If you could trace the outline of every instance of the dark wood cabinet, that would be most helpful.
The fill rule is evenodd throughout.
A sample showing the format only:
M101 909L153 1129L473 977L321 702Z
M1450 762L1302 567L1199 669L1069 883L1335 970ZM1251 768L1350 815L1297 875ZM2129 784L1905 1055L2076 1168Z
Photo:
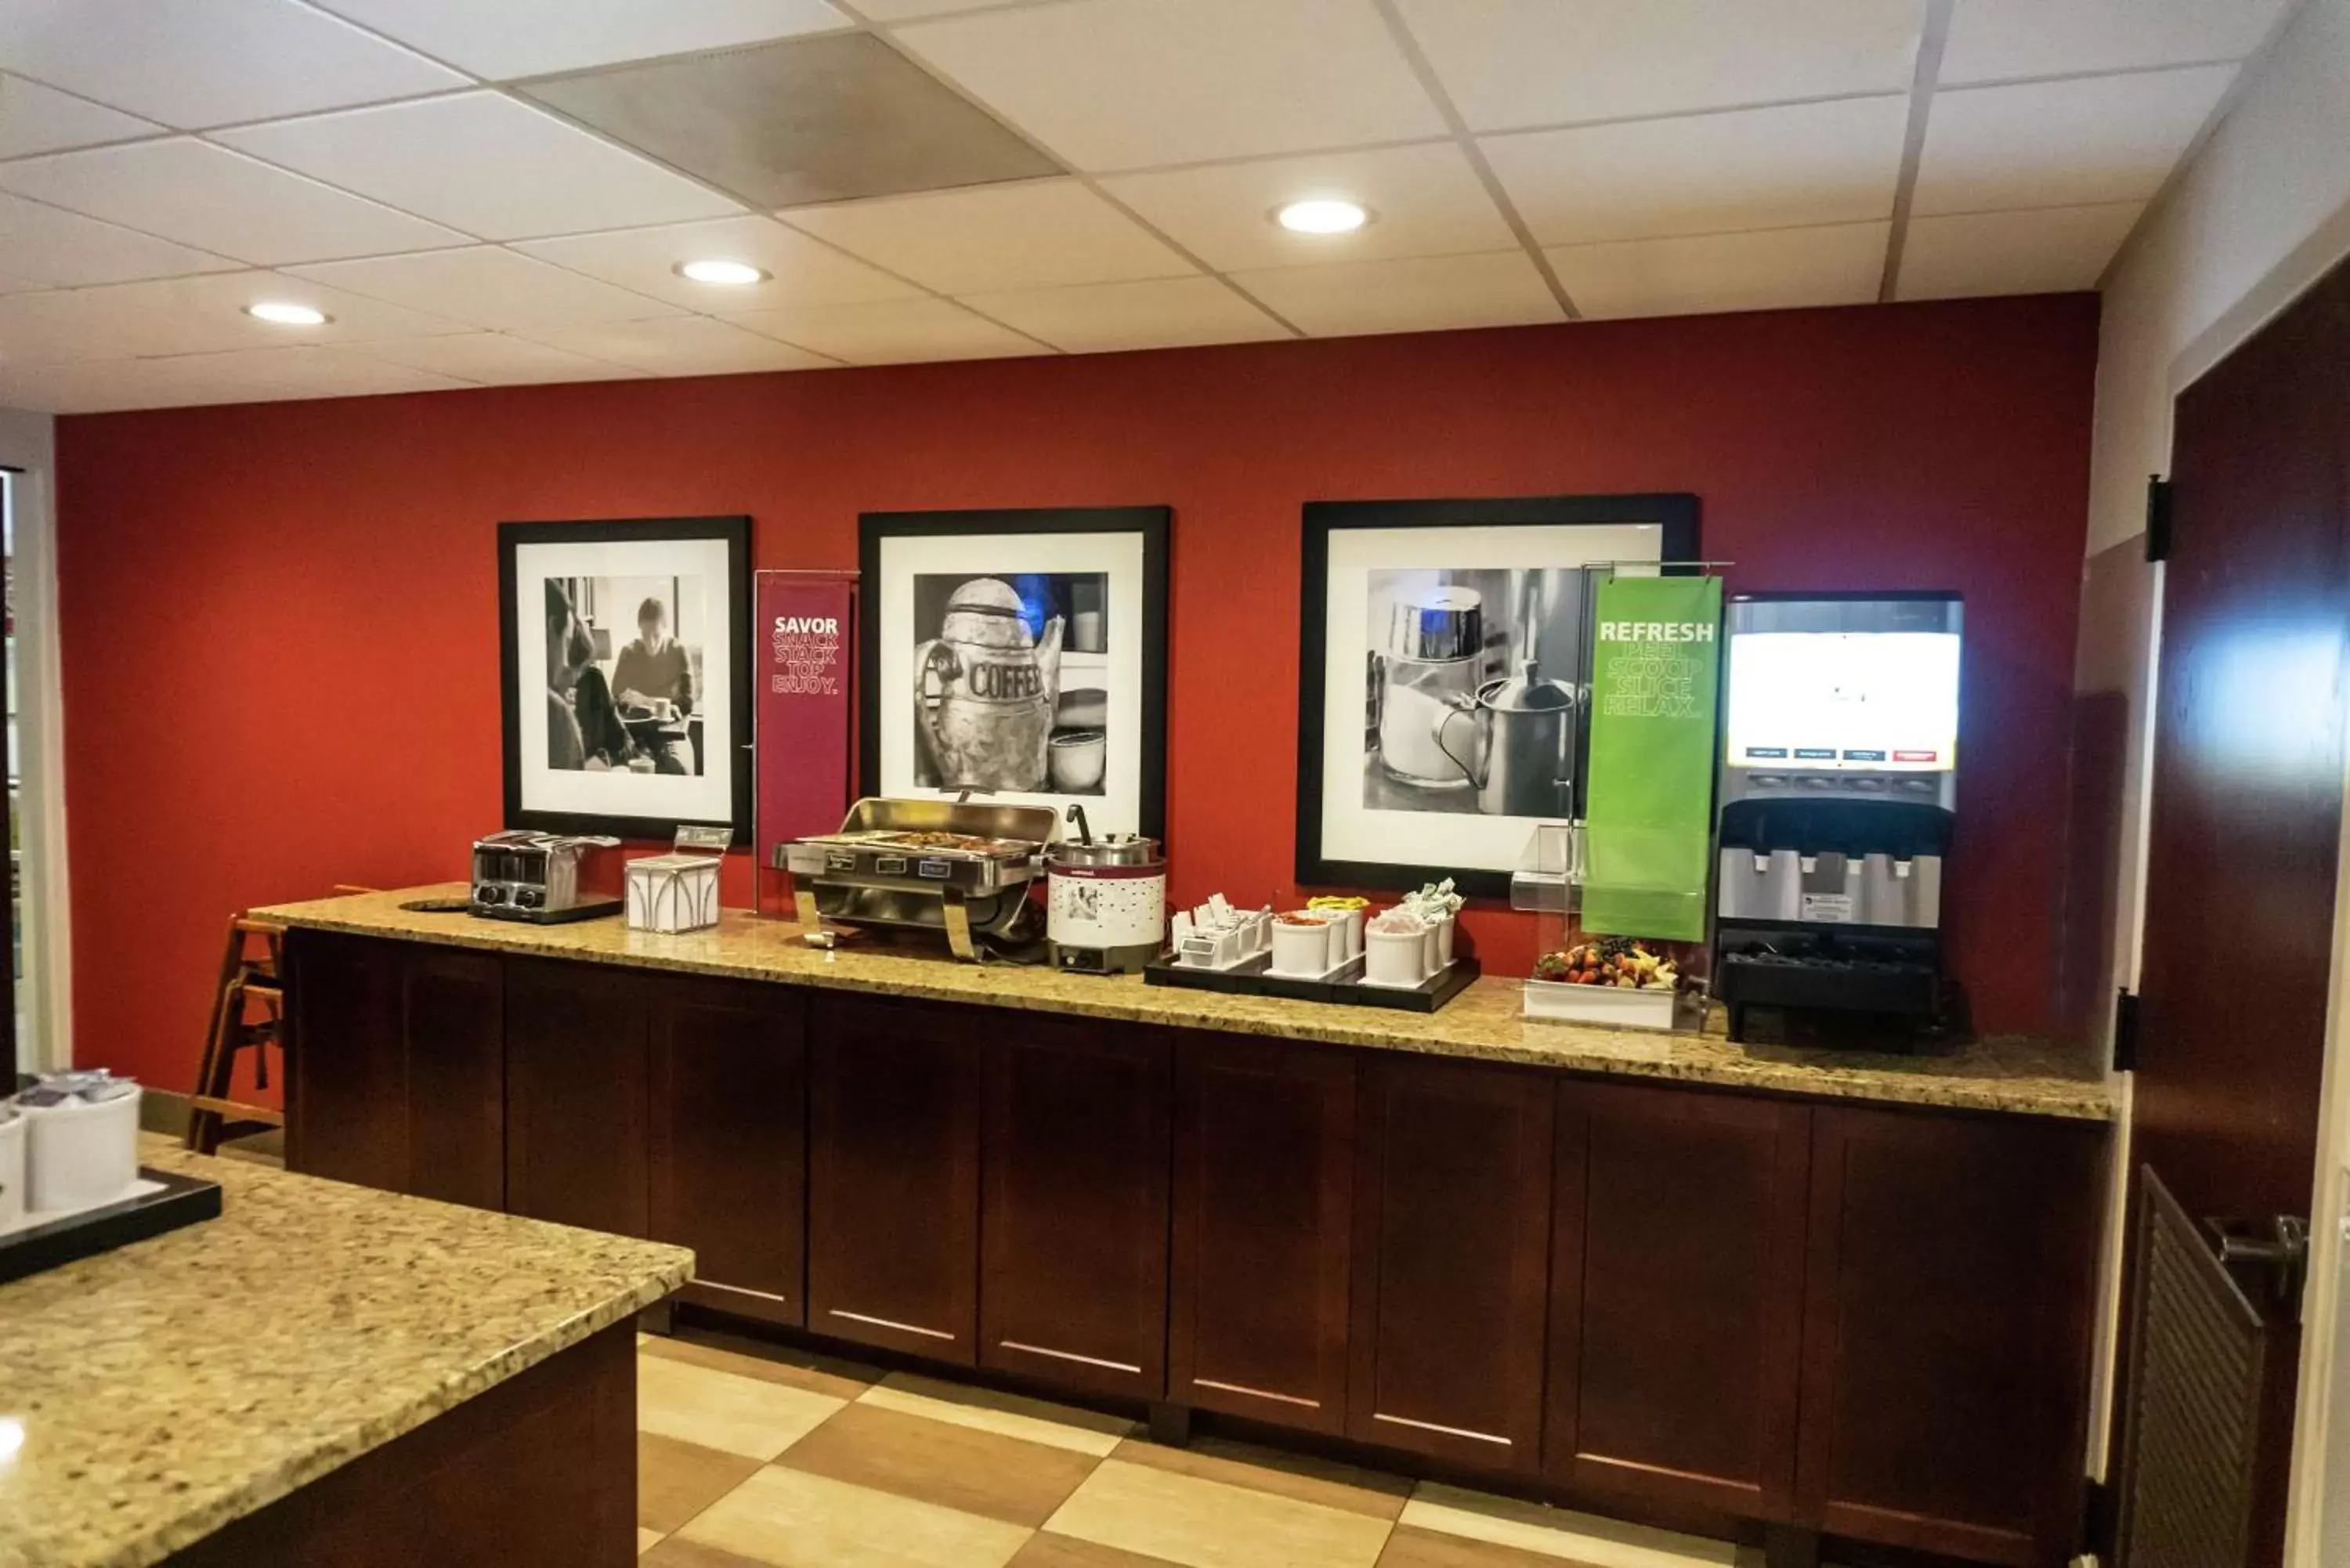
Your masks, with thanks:
M790 1326L805 1323L806 1155L805 1001L797 991L750 982L664 980L650 991L650 1226L652 1238L691 1247L696 1253L696 1278L680 1299Z
M290 932L286 950L294 1049L287 1054L287 1164L302 1173L490 1209L504 1206L502 963L494 955L327 933Z
M510 1212L624 1235L645 1236L649 1230L649 989L645 979L629 971L553 961L509 961L505 977L506 1196Z
M1179 1403L1334 1435L1346 1431L1357 1082L1354 1053L1308 1044L1193 1033L1176 1045L1172 1257L1170 1305L1169 1397Z
M1563 1484L1778 1521L1792 1518L1811 1114L1802 1104L1677 1089L1566 1081L1559 1085L1545 1472Z
M1354 1297L1347 1428L1350 1437L1492 1469L1531 1474L1539 1465L1553 1168L1554 1083L1543 1075L1505 1067L1393 1057L1363 1063L1358 1100Z
M1170 1104L1170 1048L1164 1034L1143 1027L1024 1018L986 1052L979 1364L1092 1391L1155 1399L1165 1393Z
M809 1054L807 1326L816 1331L965 1365L976 1363L981 1108L980 1054L968 1012L948 1008L824 995L814 1002Z
M1815 1109L1797 1500L1803 1521L1829 1532L1991 1563L2057 1565L2074 1554L2082 1522L2084 1428L2102 1129L2033 1119L1825 1106Z

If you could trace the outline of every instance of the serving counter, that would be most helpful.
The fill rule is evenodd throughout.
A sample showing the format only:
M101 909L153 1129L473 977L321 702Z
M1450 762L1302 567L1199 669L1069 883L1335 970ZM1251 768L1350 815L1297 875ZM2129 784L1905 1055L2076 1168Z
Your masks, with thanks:
M1514 985L1487 978L1434 1016L1211 993L900 952L810 950L792 925L731 913L715 930L665 937L606 920L541 928L402 909L457 888L425 888L276 907L290 931L289 1160L299 1169L692 1247L699 1265L681 1300L1053 1391L1149 1405L1163 1430L1201 1413L1378 1449L1381 1461L1506 1482L1596 1511L1772 1542L1799 1555L1821 1533L2016 1565L2064 1563L2078 1544L2095 1252L2109 1107L2101 1076L2083 1054L2039 1041L1990 1040L1937 1057L1840 1054L1520 1021Z
M194 1565L553 1561L618 1567L634 1557L634 1314L684 1282L692 1260L682 1249L429 1202L172 1149L147 1151L147 1164L217 1181L225 1189L220 1218L0 1287L0 1417L10 1424L0 1459L0 1565L13 1568L137 1568L161 1562Z

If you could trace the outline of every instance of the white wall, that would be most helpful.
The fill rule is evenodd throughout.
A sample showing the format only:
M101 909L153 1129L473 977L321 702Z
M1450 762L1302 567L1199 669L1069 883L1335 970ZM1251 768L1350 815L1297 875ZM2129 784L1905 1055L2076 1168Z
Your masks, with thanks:
M54 421L51 416L0 409L0 463L24 472L16 494L17 629L20 763L25 782L24 883L28 906L36 912L24 934L33 1062L62 1066L68 1061L71 1036L62 759L62 718L59 706L54 538Z
M2350 0L2310 0L2259 62L2233 108L2127 242L2104 282L2087 556L2109 573L2142 530L2147 475L2169 471L2172 401L2181 390L2350 253ZM2117 603L2114 594L2085 592L2083 642L2137 642L2147 659L2118 683L2129 702L2129 764L2112 805L2123 824L2113 897L2098 913L2111 919L2111 969L2101 989L2135 984L2144 884L2143 797L2158 593ZM2331 1282L2340 1275L2338 1229L2321 1223L2314 1278L2329 1286L2312 1298L2290 1563L2314 1563L2329 1352ZM2313 1215L2339 1212L2338 1158L2321 1158L2322 1191L2313 1195ZM2138 618L2129 628L2090 623L2099 613ZM2109 1313L2118 1305L2117 1264L2108 1277ZM2110 692L2113 670L2094 682ZM2350 1122L2329 1117L2347 1135Z

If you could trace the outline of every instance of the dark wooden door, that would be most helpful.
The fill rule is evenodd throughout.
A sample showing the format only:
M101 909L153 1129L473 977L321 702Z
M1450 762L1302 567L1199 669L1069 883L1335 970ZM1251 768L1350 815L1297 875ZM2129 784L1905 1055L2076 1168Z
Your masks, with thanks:
M1359 1097L1354 1296L1347 1435L1478 1467L1530 1473L1538 1469L1553 1172L1554 1084L1543 1075L1503 1067L1388 1058L1363 1064Z
M1565 1081L1559 1088L1545 1470L1559 1482L1780 1521L1792 1518L1811 1113L1799 1104L1662 1088Z
M503 962L493 954L418 944L402 948L402 1027L407 1063L408 1177L403 1189L416 1195L495 1210L505 1207Z
M813 1330L965 1365L976 1363L981 1120L980 1054L967 1011L827 995L813 1003L809 1048L809 1147L808 1326Z
M1177 1045L1169 1398L1180 1403L1335 1435L1346 1431L1357 1085L1355 1052L1289 1043L1187 1033Z
M796 989L697 979L658 981L650 992L650 1226L652 1238L691 1247L696 1253L696 1280L681 1293L683 1300L793 1326L805 1323L806 1155L805 998Z
M1170 1043L1160 1032L1139 1027L1026 1018L988 1050L983 1138L980 1364L1098 1392L1154 1399L1165 1395L1170 1096Z
M2106 1147L2103 1126L2012 1116L1983 1116L1828 1106L1814 1110L1796 1507L1800 1521L1825 1531L1993 1563L2062 1565L2078 1551L2083 1514L2085 1434L2099 1194Z
M410 1177L408 1060L403 1031L404 945L358 937L296 929L285 938L293 1048L286 1052L286 1165L296 1172L394 1191L406 1191Z
M510 960L505 979L507 1202L512 1213L625 1235L645 1236L649 1230L648 1131L649 1127L649 981L631 971L569 961Z
M2178 399L2173 435L2174 534L2164 570L2133 1147L2192 1216L2259 1220L2310 1214L2333 943L2350 661L2350 265L2341 266ZM2272 1563L2282 1556L2286 1435L2291 1431L2293 1380L2280 1378L2250 1561ZM2299 1352L2291 1314L2277 1314L2270 1354L2290 1366Z

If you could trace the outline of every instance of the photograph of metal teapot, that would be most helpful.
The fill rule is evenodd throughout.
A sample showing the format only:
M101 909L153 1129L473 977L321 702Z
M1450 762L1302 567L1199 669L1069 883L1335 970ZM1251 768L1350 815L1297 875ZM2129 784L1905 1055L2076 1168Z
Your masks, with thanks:
M1369 571L1363 806L1367 808L1569 820L1575 815L1575 782L1588 727L1588 617L1594 584L1590 569L1385 569Z
M918 574L914 578L916 645L913 660L916 784L933 788L1097 795L1105 793L1109 716L1105 674L1109 635L1103 574Z

